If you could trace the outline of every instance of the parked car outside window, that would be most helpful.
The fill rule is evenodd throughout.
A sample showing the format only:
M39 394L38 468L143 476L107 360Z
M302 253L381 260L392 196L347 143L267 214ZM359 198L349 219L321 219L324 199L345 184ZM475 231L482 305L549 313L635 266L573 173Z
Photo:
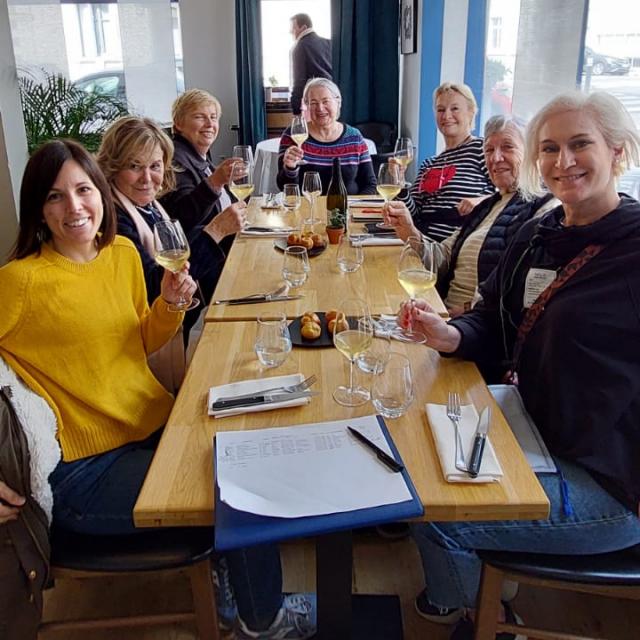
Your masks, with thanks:
M597 76L605 74L612 75L625 75L629 73L631 66L631 59L606 55L598 53L589 47L585 47L584 54L584 69L590 62L592 66L592 74Z

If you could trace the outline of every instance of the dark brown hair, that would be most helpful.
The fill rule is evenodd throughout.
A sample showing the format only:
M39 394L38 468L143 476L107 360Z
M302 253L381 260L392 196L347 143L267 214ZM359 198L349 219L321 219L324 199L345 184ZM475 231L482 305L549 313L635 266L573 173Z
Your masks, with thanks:
M101 234L96 239L96 244L99 251L114 240L117 224L115 211L109 187L99 167L93 157L78 143L72 140L62 139L47 142L37 149L28 161L23 177L20 192L20 220L17 240L9 259L21 259L33 254L39 254L43 243L51 239L51 233L43 219L43 208L47 197L64 163L69 160L77 162L100 193L103 206L103 218L100 227Z

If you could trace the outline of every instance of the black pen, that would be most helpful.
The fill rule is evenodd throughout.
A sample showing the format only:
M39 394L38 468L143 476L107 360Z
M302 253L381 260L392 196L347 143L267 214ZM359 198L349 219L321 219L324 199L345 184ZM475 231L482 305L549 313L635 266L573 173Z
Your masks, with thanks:
M346 427L352 435L361 443L375 453L378 459L388 467L392 472L400 472L404 470L404 466L399 463L391 456L381 449L358 431L350 426Z

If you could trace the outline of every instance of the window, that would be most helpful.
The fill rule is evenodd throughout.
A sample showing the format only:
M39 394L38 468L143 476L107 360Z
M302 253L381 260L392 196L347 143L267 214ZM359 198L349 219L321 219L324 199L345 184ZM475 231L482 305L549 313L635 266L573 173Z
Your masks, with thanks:
M502 17L498 16L492 16L491 19L491 42L493 49L497 49L501 47L502 25Z

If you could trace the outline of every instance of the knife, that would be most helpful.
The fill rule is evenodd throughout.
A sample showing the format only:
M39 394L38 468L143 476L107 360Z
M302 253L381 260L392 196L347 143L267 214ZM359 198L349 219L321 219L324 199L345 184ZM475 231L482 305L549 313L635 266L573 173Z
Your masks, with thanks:
M479 418L475 435L470 459L468 467L468 473L473 478L477 477L480 469L484 449L487 436L490 426L491 411L489 405L482 410Z
M270 296L266 296L243 298L239 298L227 301L226 304L233 305L253 304L266 302L285 301L296 300L304 297L302 293L297 295Z
M261 404L271 404L279 402L314 396L320 393L306 390L300 392L292 393L262 394L258 394L249 397L215 401L211 405L211 410L223 410Z
M293 231L293 229L289 227L268 227L254 226L244 227L243 232L258 232L271 233L269 232L278 233L289 233Z

